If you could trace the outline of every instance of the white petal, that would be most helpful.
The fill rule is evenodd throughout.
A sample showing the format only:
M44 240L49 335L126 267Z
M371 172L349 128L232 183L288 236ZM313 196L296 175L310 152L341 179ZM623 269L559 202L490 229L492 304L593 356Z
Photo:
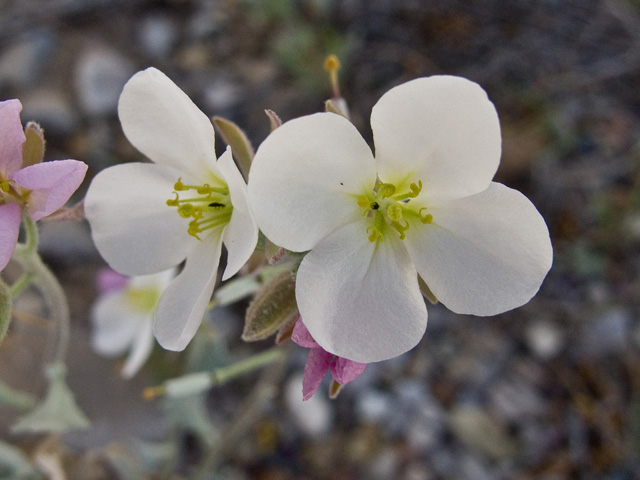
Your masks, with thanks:
M376 180L375 163L370 149L352 124L341 116L330 113L321 113L289 121L273 131L259 147L251 167L249 185L249 201L259 227L272 242L293 251L305 251L310 249L320 240L336 229L358 218L362 211L357 205L357 196L372 190Z
M204 176L208 168L217 171L215 164L214 131L210 120L175 83L164 74L155 68L149 68L136 74L125 84L119 101L118 112L124 133L132 144L147 157L157 163L173 167L181 171L188 172L197 177Z
M141 324L149 320L150 315L143 315L135 313L128 306L123 292L112 292L99 297L96 301L91 312L91 317L93 325L92 343L93 347L99 354L112 356L123 353L133 342Z
M183 350L193 337L200 325L214 289L220 257L222 242L220 236L210 235L199 243L187 259L184 269L170 284L161 298L156 312L153 329L154 334L157 340L165 349L177 351Z
M121 372L124 378L131 378L137 373L147 360L152 351L154 340L152 332L153 319L151 315L149 315L147 320L140 325L131 345L131 350Z
M359 221L343 227L317 245L303 260L297 274L296 297L303 322L313 337L325 350L344 358L363 363L385 360L401 354L412 348L419 342L425 331L427 320L427 310L419 290L416 271L404 247L395 235L389 235L377 245L368 241L365 221Z
M136 275L155 273L181 263L197 241L187 233L189 220L179 217L175 208L166 206L166 200L172 197L173 185L177 179L178 172L169 167L150 164L134 163L119 165L105 169L96 176L90 186L85 199L85 212L91 226L93 239L99 251L112 268L121 273Z
M552 263L552 249L546 224L532 203L521 193L497 183L493 183L486 191L463 199L456 200L428 211L433 215L432 225L412 225L407 232L405 241L410 255L420 274L438 300L454 312L484 316L497 314L523 305L537 292Z
M258 228L249 208L247 186L233 159L230 147L219 159L218 165L227 183L233 208L231 219L223 233L223 241L228 251L227 264L222 279L225 280L234 275L247 261L255 249L258 239Z
M501 151L500 126L495 108L479 85L460 77L446 76L434 76L414 80L395 87L382 96L373 109L371 119L379 177L384 181L397 184L422 181L424 199L436 201L458 198L481 192L487 188L498 167Z

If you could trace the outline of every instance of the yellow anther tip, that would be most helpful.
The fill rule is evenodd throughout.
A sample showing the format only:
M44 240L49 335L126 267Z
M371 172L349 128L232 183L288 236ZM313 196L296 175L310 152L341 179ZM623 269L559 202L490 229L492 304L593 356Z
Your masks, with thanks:
M359 196L357 203L359 207L363 208L367 207L367 209L370 205L370 201L367 197L363 196L361 196L360 198Z
M179 191L183 191L187 189L181 181L181 178L179 178L174 185L174 190Z
M333 73L333 72L337 72L340 69L341 65L339 60L337 56L333 54L329 54L325 59L324 63L324 67L325 71Z
M143 390L142 395L143 399L148 401L152 400L157 397L160 396L165 393L165 387L163 386L157 386L153 387L148 387Z

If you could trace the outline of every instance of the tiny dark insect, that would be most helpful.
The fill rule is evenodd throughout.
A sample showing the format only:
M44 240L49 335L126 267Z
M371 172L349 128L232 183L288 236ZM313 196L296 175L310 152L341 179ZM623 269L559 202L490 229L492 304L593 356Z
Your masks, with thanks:
M376 202L374 202L371 207L374 211L375 210L379 209L379 204Z
M225 207L225 204L216 202L214 202L207 206L216 208Z

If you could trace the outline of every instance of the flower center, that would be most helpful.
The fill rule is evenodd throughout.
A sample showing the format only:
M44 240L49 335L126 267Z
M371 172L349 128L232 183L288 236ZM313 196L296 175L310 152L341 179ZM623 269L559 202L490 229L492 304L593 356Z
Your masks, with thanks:
M363 216L367 216L373 219L373 223L367 229L369 242L374 242L384 237L384 232L390 228L394 229L399 234L401 241L406 237L405 232L409 229L411 224L418 220L423 224L430 224L433 219L432 215L424 212L427 208L418 206L411 201L418 196L422 189L422 183L419 179L417 184L411 183L407 191L397 192L395 185L388 183L377 183L371 193L358 197L357 203L363 210Z
M175 198L167 200L166 204L171 207L177 207L178 214L184 218L192 218L188 228L189 234L200 240L199 234L204 231L225 225L229 222L233 208L231 202L227 185L213 187L206 183L202 185L184 185L180 177L174 185L174 192ZM187 198L181 198L179 192L186 192Z
M17 203L24 206L26 203L26 198L28 195L29 190L25 192L22 188L18 186L11 180L0 177L0 205L10 203Z
M159 301L161 293L161 290L155 286L148 286L146 287L128 288L124 296L125 300L131 308L133 310L140 313L149 313L154 311Z

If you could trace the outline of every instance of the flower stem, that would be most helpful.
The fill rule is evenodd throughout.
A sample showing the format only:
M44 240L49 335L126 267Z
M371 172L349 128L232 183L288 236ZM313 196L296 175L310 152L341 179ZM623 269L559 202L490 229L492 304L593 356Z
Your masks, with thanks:
M38 242L38 231L34 220L27 215L23 215L23 222L26 236L24 244L19 244L16 248L14 257L22 266L25 272L21 278L12 287L12 295L16 290L16 294L21 291L31 282L40 290L52 321L57 326L58 336L52 363L63 363L68 349L70 330L69 308L65 294L58 280L44 263L37 252Z
M233 364L215 369L212 372L213 385L221 385L234 378L238 377L269 364L284 358L284 353L280 347L273 347L265 351L252 356Z
M30 272L22 274L11 286L10 289L12 299L13 298L16 298L23 290L33 282L34 278L34 274Z
M225 460L228 454L235 448L247 430L253 425L260 414L265 403L274 398L277 393L277 386L283 375L286 362L282 361L285 356L282 351L282 347L275 347L247 360L247 362L258 357L270 358L274 349L279 349L279 355L275 358L280 360L274 367L265 371L248 397L239 407L236 415L229 423L222 433L220 439L205 455L191 480L203 480L211 478Z

